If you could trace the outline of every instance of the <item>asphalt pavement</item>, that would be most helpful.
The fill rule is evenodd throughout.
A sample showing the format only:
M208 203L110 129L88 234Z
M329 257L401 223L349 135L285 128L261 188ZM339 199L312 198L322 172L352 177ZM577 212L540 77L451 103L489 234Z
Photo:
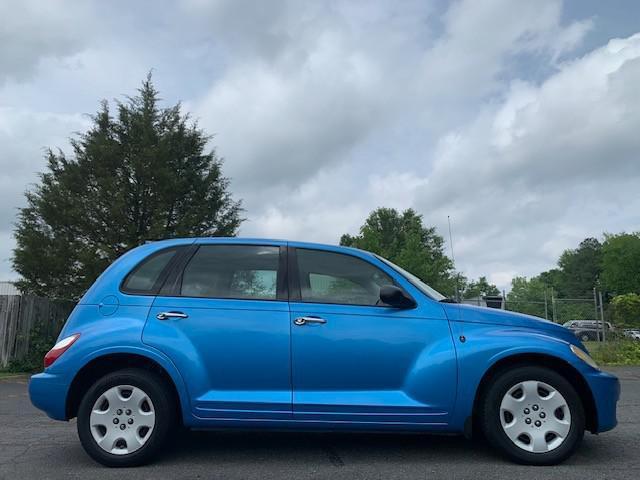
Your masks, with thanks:
M618 407L619 426L614 430L597 436L587 433L578 453L563 464L555 467L530 467L515 465L504 459L481 441L468 441L460 437L427 435L249 432L189 432L179 437L158 462L151 465L134 469L107 469L93 462L84 452L77 438L75 422L55 422L29 404L26 377L0 378L0 478L23 480L65 478L100 479L203 478L236 479L386 479L437 479L441 478L496 479L636 479L640 478L640 367L608 368L622 380L622 395Z

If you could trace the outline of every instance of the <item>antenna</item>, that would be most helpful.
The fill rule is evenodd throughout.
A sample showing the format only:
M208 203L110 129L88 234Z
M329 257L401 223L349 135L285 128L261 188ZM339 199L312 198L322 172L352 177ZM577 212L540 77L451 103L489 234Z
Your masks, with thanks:
M451 216L447 215L449 234L450 240L451 258L455 269L455 261L453 244L452 237L451 222L450 217ZM456 272L455 279L455 290L456 300L460 302L459 285L459 274L460 273Z
M455 265L455 260L454 253L452 237L451 224L450 216L449 215L447 216L448 222L448 226L450 241L450 245L452 261Z

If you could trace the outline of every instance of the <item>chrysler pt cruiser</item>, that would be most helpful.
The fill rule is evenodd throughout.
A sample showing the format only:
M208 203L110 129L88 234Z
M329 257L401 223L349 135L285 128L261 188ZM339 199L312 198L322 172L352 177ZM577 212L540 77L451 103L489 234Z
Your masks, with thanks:
M176 428L217 428L383 431L480 434L513 461L529 464L555 464L569 457L579 445L585 430L595 434L614 428L620 387L617 378L600 370L571 330L539 318L493 309L456 304L388 260L368 252L350 248L298 242L232 238L196 238L152 242L129 251L107 268L80 300L64 326L55 346L44 356L44 371L30 378L30 401L56 421L77 418L78 436L90 457L107 466L135 466L151 461Z

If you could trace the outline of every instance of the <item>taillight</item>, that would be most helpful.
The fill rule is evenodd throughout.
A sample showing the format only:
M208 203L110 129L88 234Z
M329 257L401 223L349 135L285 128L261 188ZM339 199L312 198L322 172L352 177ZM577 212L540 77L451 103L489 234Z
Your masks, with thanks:
M56 343L50 351L45 355L44 360L44 368L46 368L53 364L63 353L67 351L76 340L80 337L80 333L76 333L63 339Z

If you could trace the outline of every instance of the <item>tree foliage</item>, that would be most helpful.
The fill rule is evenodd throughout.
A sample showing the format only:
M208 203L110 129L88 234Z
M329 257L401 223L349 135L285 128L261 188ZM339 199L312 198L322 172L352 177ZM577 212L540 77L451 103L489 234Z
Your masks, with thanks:
M614 297L611 302L613 309L613 320L616 325L633 328L640 328L640 295L633 293L627 293L629 294L619 295Z
M602 269L602 245L596 238L587 238L579 244L578 249L570 250L565 250L558 262L560 276L556 280L555 288L561 296L569 298L576 298L589 297L592 293L593 289L596 285Z
M557 268L549 270L529 279L518 277L513 279L511 292L507 296L508 304L520 311L534 314L544 307L535 306L535 302L544 303L545 290L549 297L552 290L556 299L585 299L583 302L576 301L556 302L555 315L558 320L593 318L595 306L590 302L594 288L606 291L605 299L613 297L612 306L613 321L621 325L637 325L636 302L640 288L640 233L630 234L622 233L614 235L605 234L603 243L594 238L588 238L582 241L576 249L565 250L559 259Z
M630 234L623 233L615 235L605 235L605 240L602 249L602 271L601 278L604 289L611 293L619 295L629 293L636 293L640 294L640 232Z
M354 236L346 234L341 237L340 245L355 247L376 253L386 258L412 273L429 285L447 295L453 295L455 291L455 276L453 262L444 254L444 240L436 231L435 227L424 227L422 217L410 208L402 212L389 208L379 208L371 213L360 229L359 234Z
M507 309L545 318L545 304L544 304L546 285L540 277L534 277L530 279L523 277L516 277L512 279L510 292L507 295Z
M209 136L180 112L180 104L163 109L159 105L159 97L149 75L136 95L116 104L116 113L112 113L107 102L103 101L99 110L92 118L91 128L71 140L72 157L60 152L47 151L48 167L33 190L26 193L27 206L20 210L15 232L17 244L13 258L13 266L22 278L17 284L22 291L50 297L78 298L106 266L127 250L150 239L203 235L218 236L234 236L242 220L240 202L233 199L228 189L230 183L221 172L222 162L213 151L206 151Z
M490 283L485 276L481 276L477 281L461 282L463 286L461 290L462 290L462 298L473 298L485 296L500 295L500 292L496 285Z

